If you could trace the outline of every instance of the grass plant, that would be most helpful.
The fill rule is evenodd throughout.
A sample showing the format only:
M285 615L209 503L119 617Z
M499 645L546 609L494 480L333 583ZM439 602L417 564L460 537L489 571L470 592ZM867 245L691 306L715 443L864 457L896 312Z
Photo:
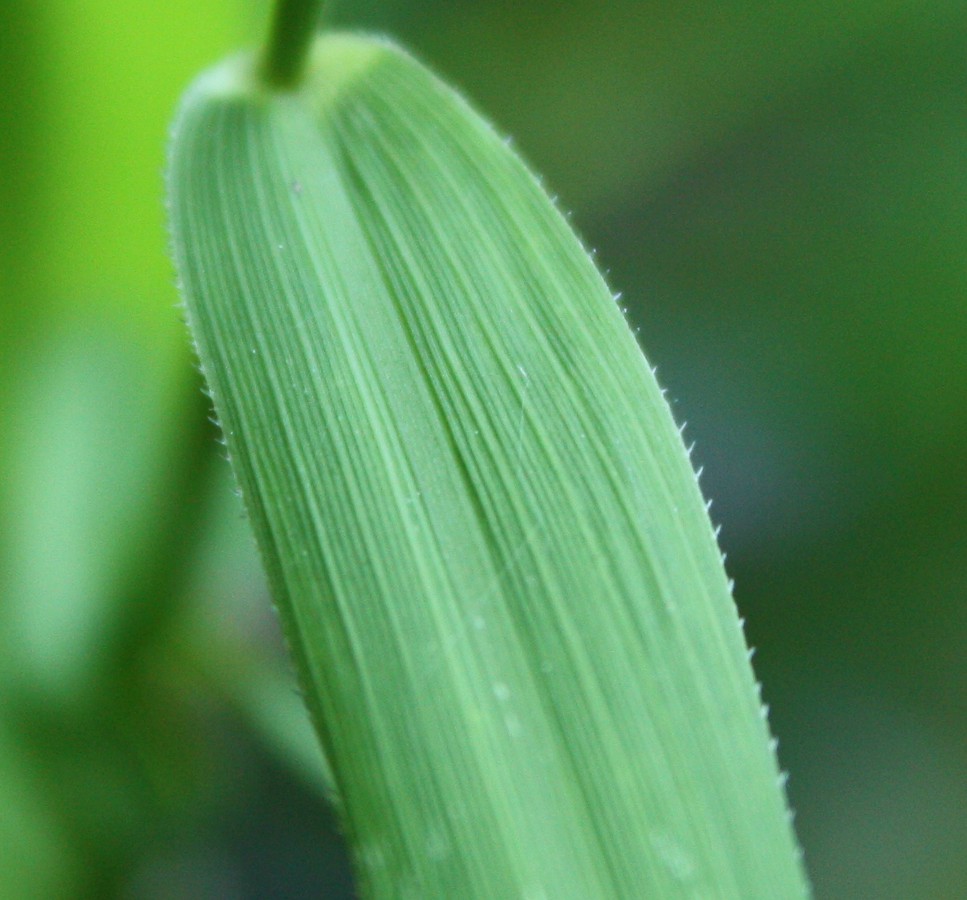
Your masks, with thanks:
M803 897L807 892L774 751L711 521L677 425L616 299L559 210L507 143L457 94L388 40L339 33L313 37L317 3L281 2L266 53L234 56L201 76L185 97L175 127L168 182L174 254L194 339L312 717L333 775L333 788L364 895L374 897Z

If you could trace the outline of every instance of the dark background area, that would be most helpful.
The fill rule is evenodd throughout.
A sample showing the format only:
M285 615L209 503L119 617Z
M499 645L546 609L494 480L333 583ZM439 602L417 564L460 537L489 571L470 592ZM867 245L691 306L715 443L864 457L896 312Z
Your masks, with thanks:
M967 896L967 239L967 7L958 2L751 2L342 0L329 11L333 24L394 35L466 93L540 172L608 273L695 449L760 676L818 898L958 898ZM0 11L0 792L0 896L244 897L349 897L347 866L248 533L206 416L177 303L163 223L164 145L178 95L200 68L261 37L268 4L244 0L6 2Z

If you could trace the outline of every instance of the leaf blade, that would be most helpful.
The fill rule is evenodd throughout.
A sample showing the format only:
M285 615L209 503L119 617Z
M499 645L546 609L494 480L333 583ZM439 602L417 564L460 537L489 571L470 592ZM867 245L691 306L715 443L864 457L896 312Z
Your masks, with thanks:
M548 896L677 895L802 896L804 888L746 653L706 511L676 427L629 328L591 260L525 167L464 103L405 55L379 42L333 35L319 42L309 84L298 94L265 95L237 74L212 76L185 105L173 151L171 185L175 250L196 338L315 720L333 765L362 877L371 895Z

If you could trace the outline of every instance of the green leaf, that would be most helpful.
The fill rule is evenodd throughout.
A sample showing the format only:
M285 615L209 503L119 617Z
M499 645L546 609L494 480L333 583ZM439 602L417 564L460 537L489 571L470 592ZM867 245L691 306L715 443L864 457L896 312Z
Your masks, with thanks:
M305 82L295 91L270 91L259 83L255 60L239 56L202 77L188 94L175 127L169 181L174 250L193 333L313 717L334 774L363 892L370 897L800 897L807 893L775 760L740 627L703 499L671 414L617 303L565 221L515 154L462 100L401 51L381 41L333 34L315 44Z

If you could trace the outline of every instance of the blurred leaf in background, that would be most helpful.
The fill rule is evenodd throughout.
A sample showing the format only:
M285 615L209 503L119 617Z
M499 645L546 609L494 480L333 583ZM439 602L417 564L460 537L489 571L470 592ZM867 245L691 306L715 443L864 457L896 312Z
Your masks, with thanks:
M756 656L817 896L894 898L967 896L967 454L967 315L967 7L948 0L806 3L491 0L344 0L331 6L334 25L391 32L468 93L543 173L611 273L696 449ZM218 455L178 314L163 226L161 177L167 128L178 95L200 68L260 36L267 4L240 0L166 4L11 0L0 8L0 538L0 775L0 896L349 896L347 872L323 797L321 765L301 720L249 537Z

